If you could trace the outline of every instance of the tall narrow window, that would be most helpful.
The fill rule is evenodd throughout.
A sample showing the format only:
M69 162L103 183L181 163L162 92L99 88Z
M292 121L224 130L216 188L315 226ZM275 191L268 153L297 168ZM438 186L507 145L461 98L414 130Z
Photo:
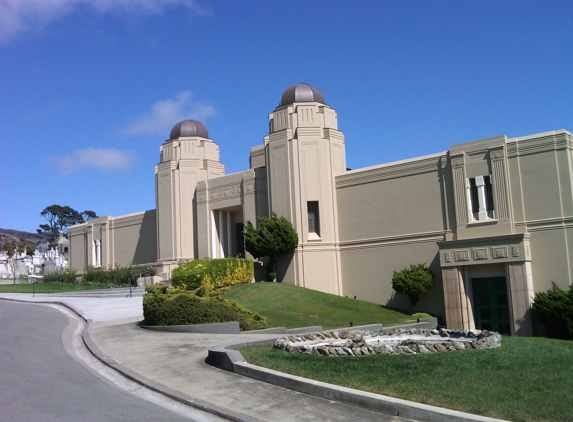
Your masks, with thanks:
M101 245L100 240L93 240L92 243L92 266L97 267L101 266Z
M495 218L493 191L490 175L485 175L467 179L468 202L469 202L468 206L470 214L473 220L483 221L489 218L491 219Z
M484 176L485 193L486 199L486 205L487 213L489 218L495 218L494 213L494 207L493 192L491 180L490 176L488 175L489 176Z
M99 267L101 266L101 242L100 240L96 240L96 266Z
M471 206L470 208L473 215L477 216L477 215L479 211L479 204L478 189L477 187L475 178L470 178L469 180L468 178L469 184L469 190L470 194Z
M319 210L318 201L307 201L308 224L308 229L309 233L314 233L319 236L320 236L319 214Z

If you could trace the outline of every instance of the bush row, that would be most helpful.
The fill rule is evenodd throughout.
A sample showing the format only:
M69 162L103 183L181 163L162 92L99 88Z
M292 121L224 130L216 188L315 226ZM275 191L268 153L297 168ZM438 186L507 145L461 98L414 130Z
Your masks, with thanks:
M156 326L215 323L238 321L242 331L247 331L266 328L266 319L258 313L251 311L232 300L223 299L220 295L214 296L200 297L189 291L175 290L169 289L163 282L155 285L146 287L146 293L143 297L143 311L145 324Z
M76 270L69 268L57 271L48 271L43 274L42 282L63 283L69 283L71 284L76 282Z
M150 276L155 275L155 268L151 267L123 266L118 265L114 268L108 268L88 266L88 267L82 276L82 282L86 283L102 285L122 286L128 284L136 284L138 276Z
M202 286L212 290L252 281L254 274L254 267L252 261L244 258L224 258L220 259L200 259L188 261L180 265L172 271L171 278L173 288L181 290L196 290Z

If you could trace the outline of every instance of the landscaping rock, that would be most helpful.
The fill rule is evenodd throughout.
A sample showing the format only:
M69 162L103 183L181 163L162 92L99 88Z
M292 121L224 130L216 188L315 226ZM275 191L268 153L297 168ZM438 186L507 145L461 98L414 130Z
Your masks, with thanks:
M276 340L273 347L283 351L332 356L343 356L350 355L359 356L375 354L424 354L448 351L462 351L468 349L501 347L502 336L498 333L482 330L443 329L437 330L415 329L384 329L379 331L343 330L339 332L333 331L310 334L285 336Z

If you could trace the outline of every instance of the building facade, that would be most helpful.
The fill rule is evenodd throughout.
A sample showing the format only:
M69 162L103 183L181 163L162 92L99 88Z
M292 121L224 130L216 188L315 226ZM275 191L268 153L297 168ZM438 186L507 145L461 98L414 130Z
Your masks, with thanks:
M242 232L244 222L275 212L291 221L300 239L292 254L279 259L278 280L299 286L406 309L407 298L395 293L391 286L392 272L417 263L426 263L434 275L435 286L423 296L417 307L442 317L449 328L480 328L521 335L533 334L531 308L534 292L550 289L552 280L565 289L572 283L573 225L573 178L572 133L560 130L516 138L500 136L456 144L439 153L353 170L346 169L344 134L338 130L336 110L327 105L321 92L309 84L295 84L284 90L278 106L268 115L269 131L261 144L250 149L250 169L225 175L217 144L210 139L206 127L192 119L177 123L160 149L159 163L155 167L156 209L117 217L105 216L69 228L71 267L154 264L162 278L169 279L172 268L189 259L246 256Z

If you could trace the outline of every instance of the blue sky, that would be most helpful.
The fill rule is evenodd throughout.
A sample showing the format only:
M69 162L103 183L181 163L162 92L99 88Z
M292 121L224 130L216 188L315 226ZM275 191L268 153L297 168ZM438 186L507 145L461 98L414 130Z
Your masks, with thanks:
M177 121L192 117L205 123L213 140L218 143L227 173L248 168L248 152L267 132L267 115L277 105L283 90L292 83L307 82L321 89L327 103L338 111L339 128L346 134L347 167L357 168L445 150L452 144L502 134L511 137L564 128L573 132L573 1L309 1L109 0L0 0L0 139L2 150L0 227L33 231L44 221L39 211L52 204L68 205L80 211L92 210L101 215L115 215L155 208L153 166L158 162L158 148Z

